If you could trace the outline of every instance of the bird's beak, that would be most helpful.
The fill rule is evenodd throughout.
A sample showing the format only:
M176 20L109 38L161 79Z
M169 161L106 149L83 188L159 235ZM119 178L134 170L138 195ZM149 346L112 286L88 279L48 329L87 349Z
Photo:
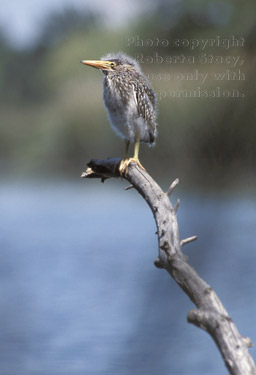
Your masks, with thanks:
M111 61L95 60L82 60L81 63L85 65L86 65L102 70L110 70L111 68Z

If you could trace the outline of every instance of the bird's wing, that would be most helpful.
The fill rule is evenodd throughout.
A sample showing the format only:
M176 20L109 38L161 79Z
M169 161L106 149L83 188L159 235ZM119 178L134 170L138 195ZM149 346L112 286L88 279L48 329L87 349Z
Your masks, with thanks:
M146 113L145 108L146 110L145 103L145 94L143 89L141 85L139 84L137 84L137 86L135 90L136 99L137 103L138 114L142 116L145 120L146 118Z
M144 85L143 83L144 89L149 99L153 106L154 109L156 105L156 99L155 94L153 90L149 85L144 83Z
M138 106L138 95L137 90L136 83L133 83L132 86L132 92L133 96L136 106L137 108Z
M148 120L149 114L150 113L155 109L155 95L152 89L143 82L139 81L137 81L133 83L133 94L137 105L138 113L141 116L146 120Z
M149 143L153 143L155 139L156 135L155 109L156 101L155 95L149 83L145 81L144 77L140 76L130 81L132 88L132 93L136 106L139 116L143 118L148 124L150 129L149 138Z

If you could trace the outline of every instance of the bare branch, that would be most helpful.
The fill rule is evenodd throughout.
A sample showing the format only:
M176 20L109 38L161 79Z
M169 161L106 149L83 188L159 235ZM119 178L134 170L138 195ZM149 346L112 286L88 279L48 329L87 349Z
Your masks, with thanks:
M146 171L139 168L136 163L131 163L124 178L129 181L145 200L149 206L153 213L157 228L158 242L159 249L158 256L154 263L156 267L165 269L194 303L197 308L189 312L187 318L189 322L207 331L212 337L220 351L227 369L231 375L256 375L256 369L252 358L249 353L248 348L251 344L250 339L242 337L217 295L211 288L197 273L190 265L181 250L181 246L196 239L196 236L191 237L180 241L178 225L176 212L179 204L179 199L174 208L169 200L169 196L177 184L177 178L171 185L166 194L162 190L159 186ZM96 178L105 179L111 177L120 177L119 170L120 159L107 159L106 161L102 160L91 160L88 165L89 169L82 176L86 178Z
M177 185L178 185L179 181L179 180L177 177L171 184L167 192L166 193L167 196L169 197L172 193Z
M135 187L132 185L130 185L126 187L125 186L124 190L129 190Z
M177 213L180 203L180 199L177 199L177 201L174 207L174 212Z
M198 237L196 236L192 236L185 239L183 239L180 241L180 245L181 247L188 243L192 242L193 241L197 240Z

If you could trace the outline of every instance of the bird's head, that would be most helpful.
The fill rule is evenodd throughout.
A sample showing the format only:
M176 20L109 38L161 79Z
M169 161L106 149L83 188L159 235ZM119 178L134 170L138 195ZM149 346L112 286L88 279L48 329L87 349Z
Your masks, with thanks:
M114 54L109 54L105 56L102 57L101 60L82 60L81 63L98 69L102 71L105 75L109 72L117 72L127 70L135 70L140 71L140 68L137 62L129 56L121 52L120 53Z

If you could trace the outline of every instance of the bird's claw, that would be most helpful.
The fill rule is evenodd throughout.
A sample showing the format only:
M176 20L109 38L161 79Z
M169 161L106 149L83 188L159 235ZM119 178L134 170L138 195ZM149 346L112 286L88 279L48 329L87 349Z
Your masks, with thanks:
M120 175L126 176L127 175L128 167L131 163L136 163L142 170L146 170L145 169L142 165L139 160L133 157L128 159L128 158L121 160L119 168Z

